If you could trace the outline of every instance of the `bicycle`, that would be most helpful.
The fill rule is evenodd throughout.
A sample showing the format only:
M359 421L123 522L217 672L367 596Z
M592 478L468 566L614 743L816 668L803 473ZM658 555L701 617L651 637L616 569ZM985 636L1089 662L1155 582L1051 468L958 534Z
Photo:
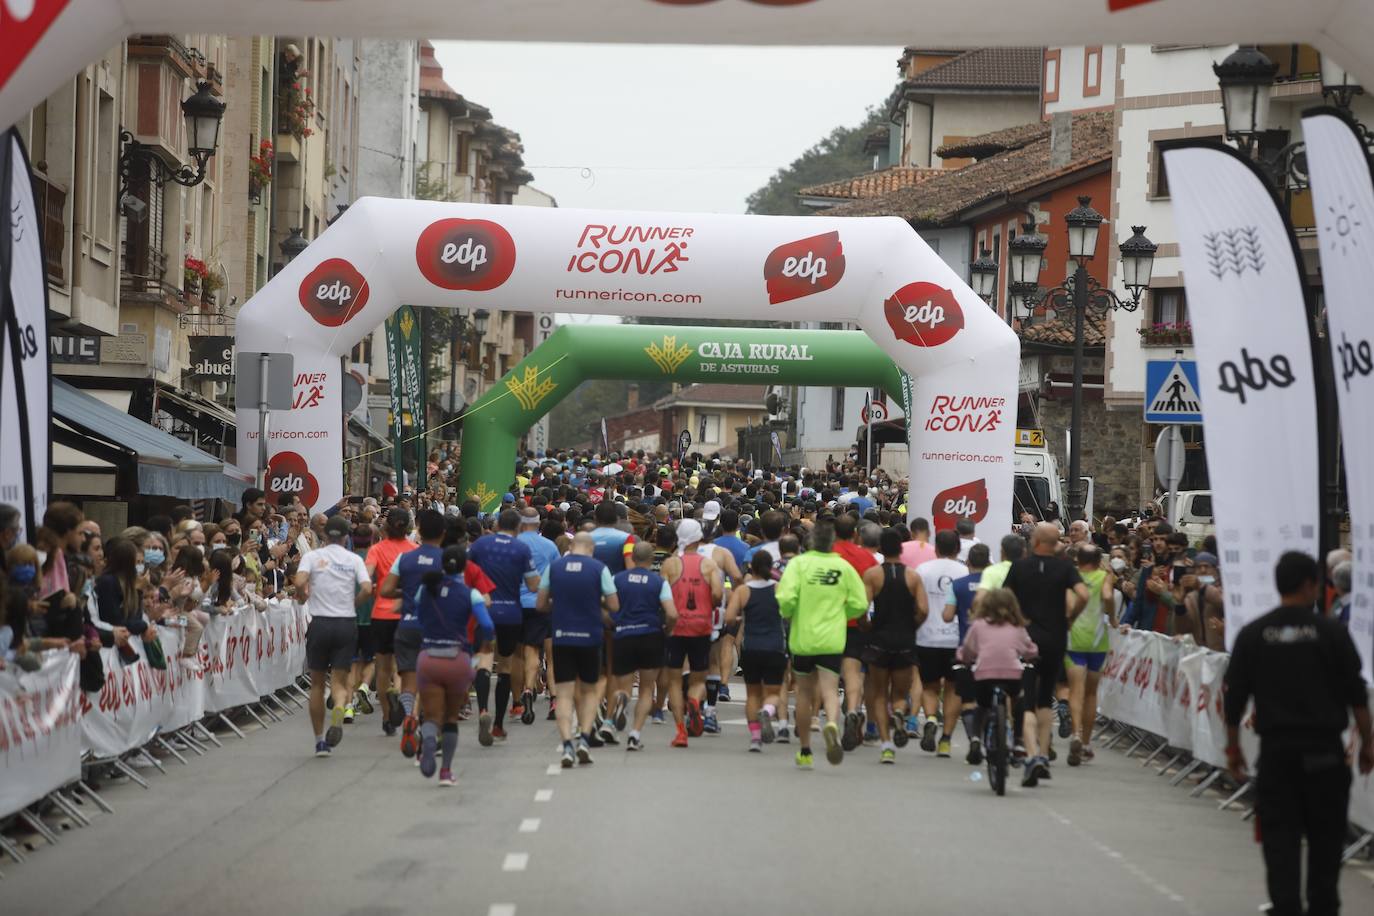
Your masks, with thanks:
M992 708L985 719L983 742L990 786L997 796L1005 796L1009 757L1011 753L1006 694L1000 685L994 687Z

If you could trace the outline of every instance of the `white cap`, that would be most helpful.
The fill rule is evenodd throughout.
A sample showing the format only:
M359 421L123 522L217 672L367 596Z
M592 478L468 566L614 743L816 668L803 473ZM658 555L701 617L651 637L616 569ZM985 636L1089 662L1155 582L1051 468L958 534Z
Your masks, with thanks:
M560 511L567 512L570 508L570 503L565 501L559 504Z
M700 522L691 518L682 520L678 524L676 531L680 545L686 545L701 542L703 535L703 530Z
M705 503L703 511L703 520L710 521L717 519L721 512L721 506L718 500L710 500Z

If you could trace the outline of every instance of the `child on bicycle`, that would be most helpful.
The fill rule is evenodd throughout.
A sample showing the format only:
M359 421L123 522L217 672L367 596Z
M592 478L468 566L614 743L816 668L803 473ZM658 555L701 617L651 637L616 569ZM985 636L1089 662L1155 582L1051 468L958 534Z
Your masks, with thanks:
M1008 589L998 588L984 592L968 631L956 654L957 660L974 668L978 709L973 741L981 744L981 737L985 732L986 717L992 706L995 689L1000 686L1007 700L1014 703L1022 688L1022 659L1031 660L1038 656L1038 647L1031 639L1014 593Z

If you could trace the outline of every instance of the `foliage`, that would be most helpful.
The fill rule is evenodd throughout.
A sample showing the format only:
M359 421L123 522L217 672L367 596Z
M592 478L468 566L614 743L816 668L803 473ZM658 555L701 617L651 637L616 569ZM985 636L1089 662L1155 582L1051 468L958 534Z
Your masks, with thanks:
M589 380L584 382L550 412L550 442L565 446L589 440L600 441L600 422L602 418L622 414L628 410L629 383L622 380ZM638 406L645 407L670 393L671 381L644 380L639 382Z
M1191 323L1187 321L1167 323L1156 323L1137 329L1144 344L1159 343L1187 343L1192 341L1192 332Z
M201 289L210 275L209 268L204 261L188 255L184 261L183 270L184 287L190 289Z
M260 142L257 155L250 156L249 165L250 185L259 190L263 189L270 184L273 178L274 148L271 139L263 138Z
M442 162L426 161L418 164L415 173L414 195L416 199L453 202L461 198L458 190L448 188L444 179L445 171ZM436 173L438 177L431 177L431 172Z
M872 132L886 124L886 106L869 107L863 122L853 127L839 126L786 167L779 169L766 184L747 197L747 212L751 214L792 215L808 215L813 212L799 204L797 193L804 187L851 177L872 169L872 158L863 151L864 140Z
M297 80L281 91L278 100L278 107L280 131L291 135L298 140L303 140L313 134L313 129L310 125L315 108L315 104L310 87L305 87Z

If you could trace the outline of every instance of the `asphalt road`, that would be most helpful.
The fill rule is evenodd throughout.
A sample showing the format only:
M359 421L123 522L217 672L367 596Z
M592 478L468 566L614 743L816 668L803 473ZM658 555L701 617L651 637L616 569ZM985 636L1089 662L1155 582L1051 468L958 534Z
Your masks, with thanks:
M474 728L463 727L456 789L442 790L424 778L381 733L377 715L359 718L331 759L316 760L304 712L183 765L171 760L166 776L151 771L152 791L127 783L107 787L103 795L117 809L17 864L0 865L0 911L9 916L81 914L319 914L363 916L437 912L501 916L643 913L923 913L1252 914L1265 899L1262 863L1247 821L1217 810L1215 795L1197 799L1112 750L1076 771L1058 764L1051 782L996 798L961 757L939 760L909 744L894 766L880 766L876 747L863 747L832 768L819 752L814 772L796 772L791 761L795 742L749 755L741 703L723 705L724 735L695 739L686 751L669 748L670 726L649 726L645 753L602 748L593 766L562 772L555 765L556 730L541 719L490 750L477 747ZM1352 865L1341 878L1346 913L1374 913L1374 870Z

